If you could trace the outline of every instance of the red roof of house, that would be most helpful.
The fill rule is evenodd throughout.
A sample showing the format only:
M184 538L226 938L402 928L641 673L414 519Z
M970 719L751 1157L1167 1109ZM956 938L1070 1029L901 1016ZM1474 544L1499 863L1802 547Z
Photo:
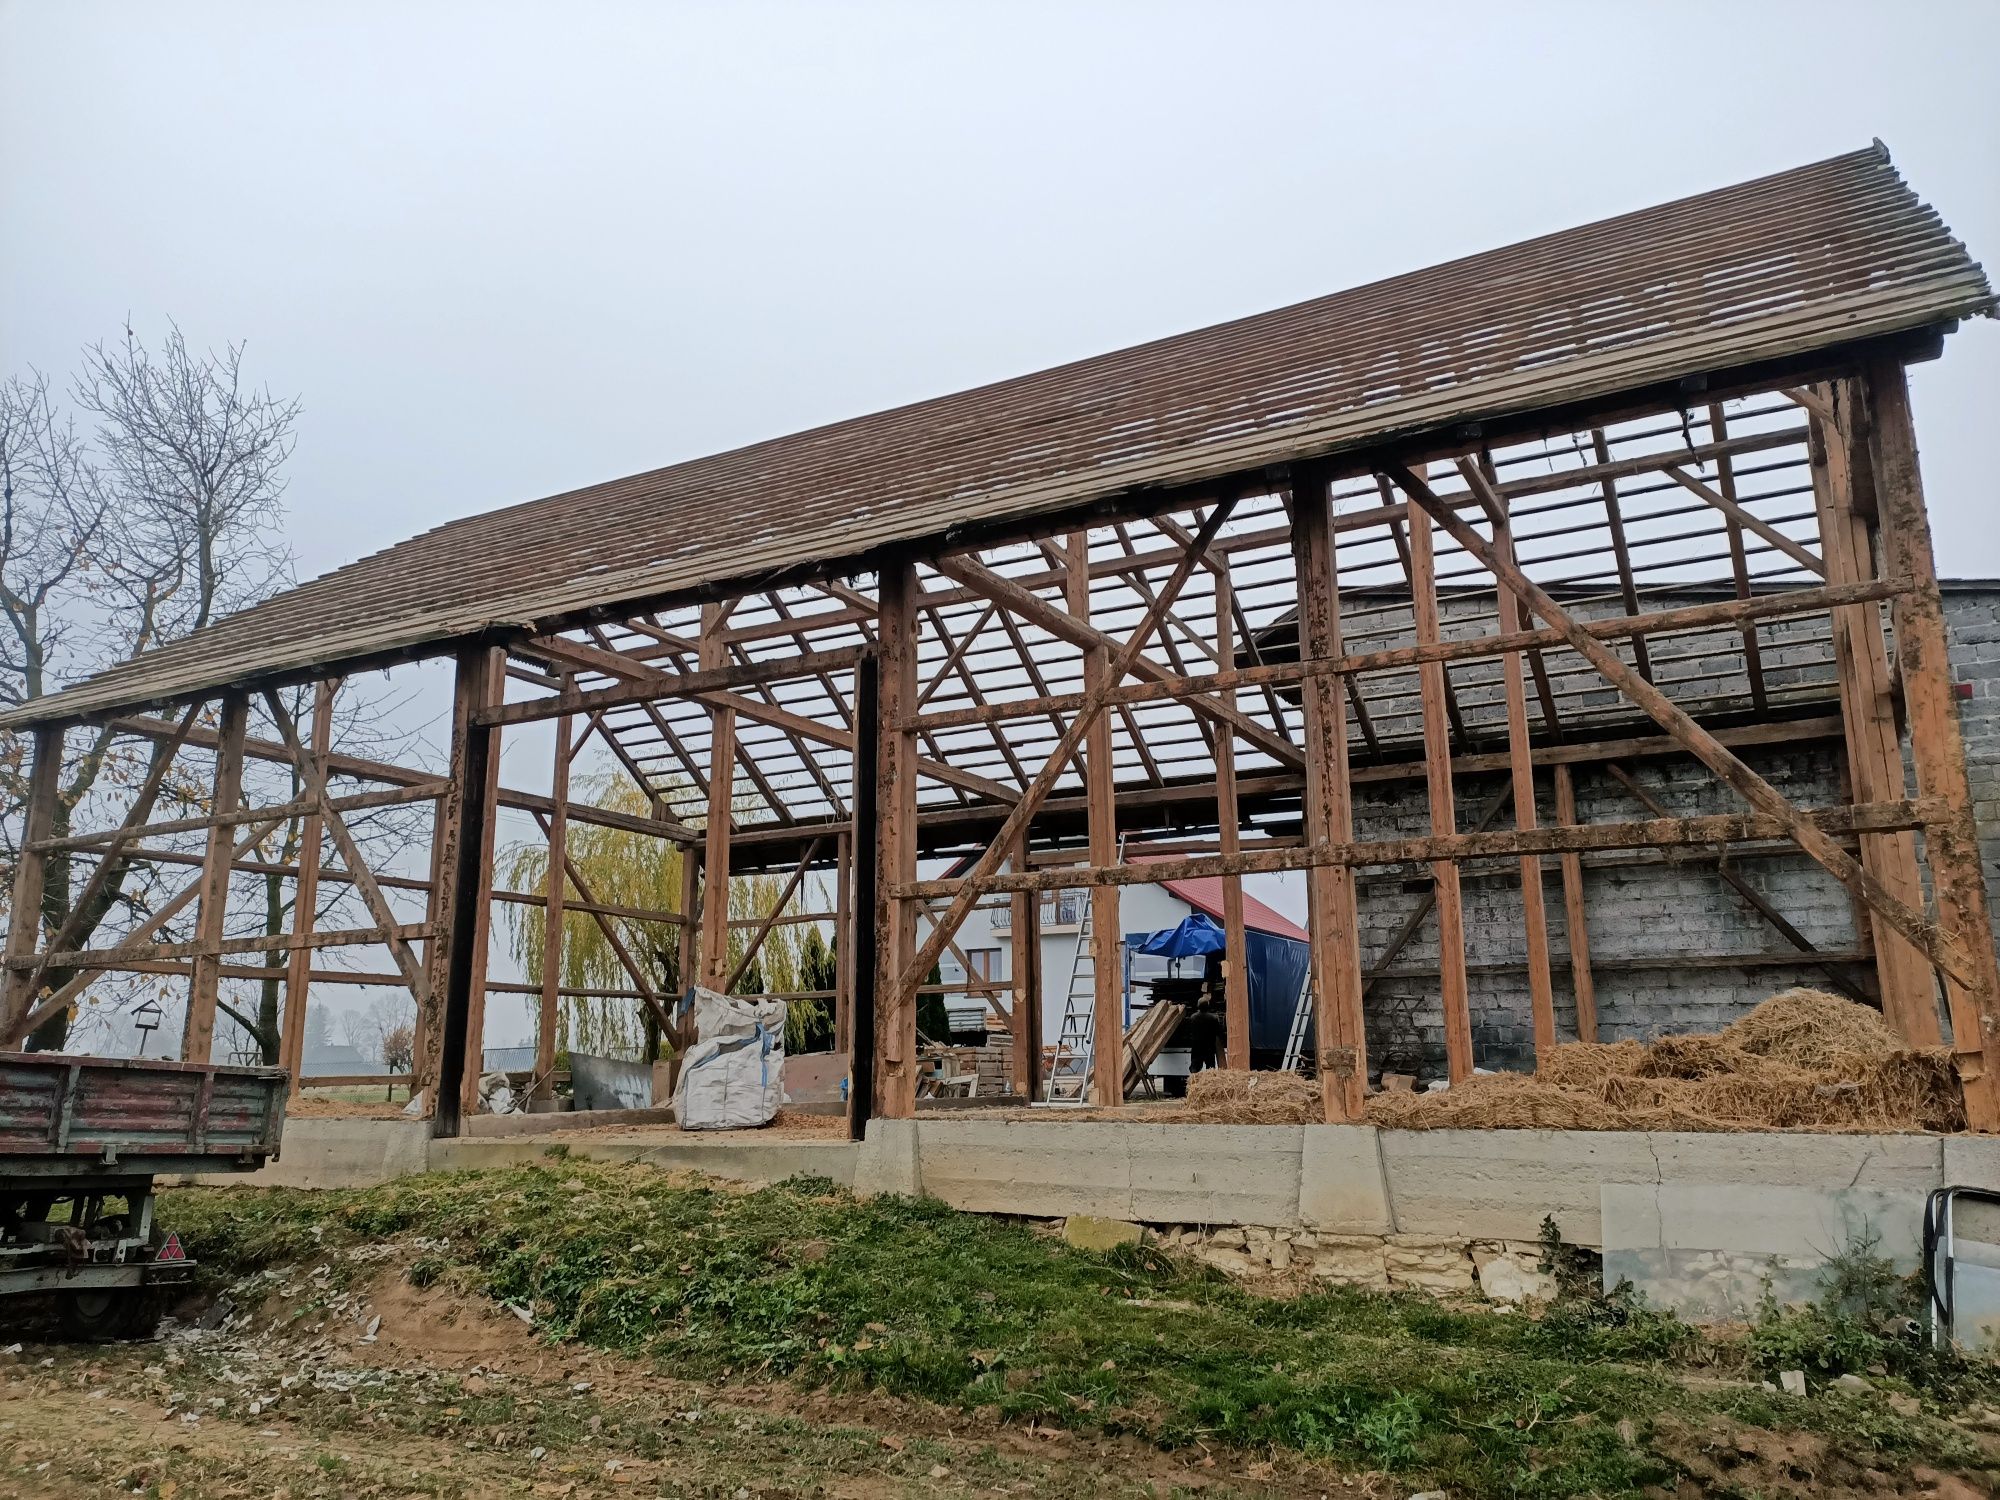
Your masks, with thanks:
M1223 920L1223 877L1203 877L1186 880L1169 880L1161 883L1166 890L1219 922ZM1301 942L1309 942L1309 935L1305 929L1246 892L1243 897L1245 928Z

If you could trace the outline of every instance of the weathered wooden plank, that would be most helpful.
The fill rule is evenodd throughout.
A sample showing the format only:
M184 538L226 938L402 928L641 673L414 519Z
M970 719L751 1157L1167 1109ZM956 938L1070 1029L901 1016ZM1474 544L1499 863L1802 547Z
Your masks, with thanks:
M1969 1122L1978 1131L2000 1131L2000 1068L1994 1065L1995 1048L2000 1046L2000 963L1996 958L1961 732L1953 690L1946 632L1904 373L1901 364L1885 358L1870 365L1866 378L1868 430L1876 506L1881 525L1887 571L1911 579L1917 588L1895 602L1893 620L1920 800L1939 807L1938 820L1925 826L1925 843L1942 931L1930 955L1945 973L1953 1027L1953 1047L1964 1082Z
M1581 855L1571 850L1559 856L1565 907L1565 935L1570 967L1578 1040L1586 1042L1597 1041L1596 996L1587 925L1587 909ZM1553 769L1555 818L1558 827L1570 828L1578 825L1572 767L1561 763Z
M195 956L183 1033L181 1059L205 1064L211 1058L219 984L219 960L226 921L233 850L231 834L219 820L236 812L241 798L248 696L237 691L223 698L218 733L219 741L213 777L210 809L217 821L208 831L207 850L201 877L196 937L202 951Z
M1430 865L1439 935L1440 987L1447 1069L1453 1085L1471 1077L1475 1063L1469 1011L1469 988L1466 974L1462 902L1458 868L1454 861L1440 860ZM1419 669L1428 805L1433 836L1449 836L1457 832L1444 673L1441 662L1427 662ZM1415 632L1419 645L1437 642L1439 630L1431 517L1413 495L1406 512Z

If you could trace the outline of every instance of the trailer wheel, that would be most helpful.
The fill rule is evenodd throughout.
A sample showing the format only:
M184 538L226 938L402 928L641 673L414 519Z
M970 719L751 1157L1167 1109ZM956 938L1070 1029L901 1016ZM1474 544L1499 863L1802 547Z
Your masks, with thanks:
M70 1291L61 1296L60 1321L66 1337L78 1342L103 1342L150 1337L156 1330L163 1310L161 1300L145 1288L124 1287Z

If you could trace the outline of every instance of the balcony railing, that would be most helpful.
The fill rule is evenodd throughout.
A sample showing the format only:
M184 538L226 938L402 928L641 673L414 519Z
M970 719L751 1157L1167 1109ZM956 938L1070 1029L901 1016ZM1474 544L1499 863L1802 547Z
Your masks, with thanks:
M1043 931L1073 929L1081 924L1089 893L1082 888L1040 893L1039 922ZM1013 902L1009 900L1006 904L997 907L991 911L991 930L995 933L1012 933Z

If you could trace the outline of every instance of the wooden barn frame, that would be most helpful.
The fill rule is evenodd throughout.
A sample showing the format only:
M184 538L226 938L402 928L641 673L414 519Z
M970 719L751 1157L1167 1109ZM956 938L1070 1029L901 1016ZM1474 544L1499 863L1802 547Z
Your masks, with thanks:
M1018 1086L1033 1094L1044 1066L1036 928L1041 892L1090 890L1099 1036L1122 1035L1117 953L1121 886L1219 875L1232 952L1243 950L1242 876L1303 870L1309 891L1314 1039L1327 1120L1358 1119L1368 1081L1365 997L1423 920L1434 920L1449 1075L1473 1069L1460 879L1467 867L1517 869L1535 1048L1557 1044L1559 988L1583 1039L1596 1035L1585 859L1697 858L1757 910L1793 954L1874 1001L1906 1039L1954 1044L1974 1129L2000 1130L2000 1071L1985 1067L2000 991L1904 368L1994 301L1982 274L1876 148L1235 323L444 526L5 716L35 736L31 793L11 910L36 913L51 859L83 860L86 896L132 862L187 866L187 882L103 949L19 919L7 935L0 1046L14 1046L106 970L186 979L186 1057L208 1056L222 981L270 975L260 956L285 955L284 1063L299 1073L307 994L317 981L404 986L419 1007L415 1076L444 1135L476 1104L487 995L526 990L541 1006L539 1077L552 1063L564 912L587 912L623 959L629 1000L682 1040L684 1009L631 949L631 923L671 930L682 975L730 988L730 876L782 871L779 906L747 922L752 953L777 922L826 921L837 930L836 1036L851 1053L853 1127L917 1107L917 997L975 909L1011 905L1012 976L982 990L1011 1035ZM600 902L573 865L542 894L495 889L495 814L504 806L532 815L556 853L588 821L680 843L687 880L671 912ZM427 771L344 755L331 740L336 685L356 671L444 655L456 662L448 764ZM128 817L111 830L53 836L57 770L68 734L146 746ZM1848 890L1864 948L1823 954L1738 872L1742 861L1802 851ZM1744 759L1758 747L1821 741L1842 751L1849 797L1839 806L1797 806ZM348 825L354 812L412 802L435 808L427 874L371 870ZM1361 871L1428 872L1430 892L1387 951L1364 966L1356 906ZM1696 759L1741 803L1735 812L1673 816L1625 768L1668 756ZM543 974L509 985L487 974L496 902L540 904L551 941ZM1423 786L1430 826L1421 837L1357 838L1354 789L1379 781ZM568 767L595 742L648 794L647 817L571 800ZM288 934L230 935L233 877L293 881L298 917ZM535 720L556 725L551 794L500 786L500 737ZM1578 822L1572 777L1588 765L1632 787L1634 817ZM201 818L152 817L175 758L199 757L213 793ZM246 757L296 772L293 802L242 806ZM1248 994L1240 963L1228 975L1232 1063L1247 1065ZM319 931L317 891L351 889L367 925ZM386 969L317 971L321 950L358 944L387 954ZM1092 1099L1119 1100L1120 1049L1095 1049ZM262 841L295 815L305 829L295 860L275 864ZM833 877L833 911L796 908L812 871ZM1457 803L1467 777L1505 777L1476 811ZM275 690L315 685L302 724ZM1566 952L1550 944L1549 903L1561 902ZM158 842L201 833L200 853Z

